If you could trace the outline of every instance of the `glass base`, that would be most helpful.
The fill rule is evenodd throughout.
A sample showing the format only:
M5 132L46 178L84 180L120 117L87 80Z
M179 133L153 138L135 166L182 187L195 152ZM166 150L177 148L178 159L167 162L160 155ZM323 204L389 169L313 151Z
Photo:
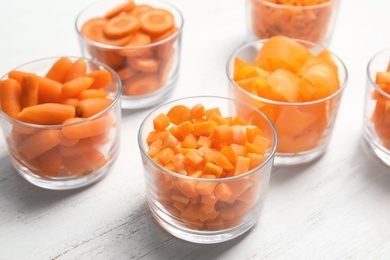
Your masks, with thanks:
M368 129L365 129L363 133L363 138L365 142L371 153L377 157L381 162L388 166L390 166L390 151L386 149L383 145L382 146L377 138L378 137L372 137Z
M157 206L154 206L152 202L148 200L148 204L153 217L160 226L166 231L172 235L186 241L194 243L203 244L214 244L224 242L235 238L245 233L254 226L255 222L250 222L244 223L235 227L227 229L215 231L204 231L186 228L178 225L175 225L171 219L165 214L159 210ZM166 216L165 218L162 216Z
M11 161L13 166L21 176L29 182L39 187L52 190L68 190L75 189L87 186L92 184L100 180L107 175L109 169L115 160L114 159L108 164L97 171L88 175L84 177L77 177L72 176L68 177L51 177L43 177L35 174L26 167L17 161L13 159Z
M305 164L315 160L316 159L323 155L326 151L326 146L321 146L323 147L318 147L312 150L305 152L295 154L285 153L276 153L276 155L274 161L274 165L277 166L290 166L294 165Z
M151 107L163 102L163 101L167 100L172 93L177 83L177 78L176 78L168 85L156 91L149 94L137 96L134 96L122 95L121 106L124 109L141 109Z

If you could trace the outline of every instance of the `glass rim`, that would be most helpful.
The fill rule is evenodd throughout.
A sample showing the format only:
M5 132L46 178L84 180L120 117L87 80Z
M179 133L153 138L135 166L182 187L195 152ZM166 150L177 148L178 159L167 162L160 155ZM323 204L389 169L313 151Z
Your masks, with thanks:
M152 165L163 172L175 177L191 181L202 182L212 182L217 183L222 182L233 181L251 175L257 171L261 169L266 167L275 156L278 142L277 132L273 124L267 116L262 112L253 106L249 104L239 100L235 100L230 98L218 96L205 95L203 96L192 96L176 99L160 105L152 110L144 119L141 124L138 131L137 140L139 148L141 152L148 160ZM151 119L152 114L159 111L161 108L166 107L170 105L179 101L185 101L189 99L202 99L204 98L219 99L228 101L229 102L239 103L252 109L262 116L263 119L267 122L271 129L274 136L273 145L271 150L269 154L264 161L259 165L251 170L239 175L230 177L213 179L199 178L183 175L169 170L165 168L157 163L149 156L144 148L142 136L142 131L147 121Z
M76 56L52 56L50 57L42 58L30 61L22 64L16 67L5 74L0 78L0 81L7 79L9 73L20 68L40 62L52 60L57 60L60 58L66 57L74 60L79 59L83 59L83 60L99 66L99 67L103 67L109 71L116 78L118 88L114 98L110 105L101 111L92 116L79 121L67 124L63 124L45 125L29 123L21 121L11 117L5 113L0 109L0 115L12 123L22 125L28 127L40 129L57 128L61 128L67 126L76 125L91 121L99 117L100 117L113 107L119 102L121 98L122 84L120 79L116 72L110 67L98 61L93 60L88 58Z
M76 19L74 24L77 34L80 37L78 38L96 47L113 50L136 50L153 47L158 46L167 42L181 34L184 24L184 18L182 13L177 7L170 3L165 1L159 0L151 0L153 1L162 3L168 6L173 9L177 13L180 18L178 26L178 30L169 36L159 41L145 45L137 46L117 46L106 44L92 40L84 36L80 30L82 25L81 23L79 27L80 17L92 7L97 6L103 3L108 2L103 0L89 5L84 8L77 14Z
M226 65L226 74L229 81L234 88L238 90L242 93L256 100L264 103L276 105L291 106L298 106L311 105L321 103L331 99L341 94L346 87L348 82L348 71L346 66L342 60L334 53L328 49L327 49L331 54L341 65L345 73L345 78L343 82L340 82L340 88L336 91L330 95L326 97L312 101L304 102L286 102L273 100L261 97L248 92L236 84L236 83L232 78L229 73L230 65L234 59L237 55L237 53L246 48L252 46L259 44L263 44L265 42L269 40L269 38L263 39L250 42L243 45L237 48L230 56ZM294 38L290 38L290 39L302 44L304 44L321 49L326 49L326 48L318 44L308 41Z
M367 77L371 85L380 93L385 97L388 99L390 99L390 93L385 92L385 91L378 86L372 78L370 74L371 67L373 62L382 55L387 52L390 54L390 49L389 47L378 52L371 58L370 59L366 68ZM389 55L388 54L389 64L390 62L390 55Z
M266 0L253 0L256 2L261 2L261 3L270 7L281 9L291 9L304 10L308 10L317 9L329 6L335 3L337 3L341 0L329 0L325 2L318 4L302 6L292 5L288 5L273 3Z

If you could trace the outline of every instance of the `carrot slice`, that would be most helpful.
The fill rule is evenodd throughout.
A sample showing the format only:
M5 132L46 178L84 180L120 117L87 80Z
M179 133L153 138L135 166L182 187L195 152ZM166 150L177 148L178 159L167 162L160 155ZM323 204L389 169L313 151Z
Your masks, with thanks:
M137 16L147 11L149 11L155 9L151 6L147 4L139 4L135 6L136 7L132 9L129 13L130 14L136 16Z
M39 93L38 79L36 75L33 74L23 77L21 88L21 98L20 96L22 108L27 108L25 107L33 106L38 104L38 91Z
M29 123L47 125L52 125L61 124L67 119L75 117L75 107L68 105L59 104L55 103L44 103L46 104L41 104L24 108L21 112L18 113L17 118L22 121Z
M116 71L116 72L121 80L125 80L132 77L137 73L134 69L129 66L126 66L122 68Z
M93 18L85 22L82 27L80 31L82 35L83 35L87 38L94 41L98 41L98 37L101 33L102 34L104 28L107 22L107 20L106 18L98 17L97 18Z
M159 61L153 58L147 58L149 59L143 58L130 58L129 61L130 66L136 70L143 72L148 72L150 73L157 72L159 68Z
M143 13L138 17L140 17L141 29L146 32L150 35L160 35L166 32L171 29L174 25L174 18L171 12L161 9L154 9Z
M131 57L150 57L154 54L153 53L152 49L149 47L142 47L134 49L131 48L123 50L119 50L118 53L121 55ZM123 47L134 47L147 45L151 43L151 37L148 35L144 33L140 32L136 32L126 45Z
M133 10L136 6L136 5L133 0L127 0L127 1L113 8L105 14L105 18L110 19L114 17L120 15L118 14L129 12Z
M150 75L146 74L142 74L128 79L124 82L124 94L129 95L134 95L134 96L147 94L156 90L160 88L161 86L160 81L157 75L151 74Z
M106 37L114 39L121 38L133 33L135 33L140 27L140 23L137 17L130 15L121 15L113 18L108 21L105 26L103 30L104 33Z
M6 114L11 117L16 118L18 114L22 109L22 106L20 101L21 87L19 83L15 79L9 78L4 80L0 81L0 104L2 111Z
M72 65L74 63L67 57L61 57L54 63L45 76L45 77L58 82L60 83L64 83L68 71Z
M124 46L129 43L133 36L134 35L130 34L120 38L115 38L115 39L107 37L102 30L97 36L97 40L95 41L101 42L101 43L113 46Z

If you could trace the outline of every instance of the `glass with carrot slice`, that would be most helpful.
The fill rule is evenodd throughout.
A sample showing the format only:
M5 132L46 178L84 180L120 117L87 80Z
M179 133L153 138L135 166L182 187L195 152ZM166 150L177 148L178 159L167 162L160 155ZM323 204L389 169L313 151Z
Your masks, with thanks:
M367 68L367 80L365 98L364 122L363 127L363 137L370 151L386 165L390 166L390 49L386 49L374 55L369 62Z
M337 17L340 0L246 0L247 25L248 37L249 41L270 38L274 36L283 35L292 38L300 39L316 43L322 46L329 46Z
M62 190L79 188L93 183L103 178L109 171L119 152L121 109L120 99L121 95L121 84L118 76L111 68L99 62L89 60L79 57L53 57L29 62L12 70L0 79L0 117L1 125L13 166L21 176L34 185L47 189Z
M258 220L264 205L277 142L276 132L271 122L257 109L245 103L222 97L200 96L180 99L162 105L153 110L141 124L138 135L138 141L144 168L144 174L147 191L147 201L154 218L164 229L175 236L191 242L207 244L217 243L229 240L242 234L251 228Z
M150 107L160 103L173 93L178 77L180 57L181 39L183 20L181 13L176 7L166 2L157 0L115 0L98 2L82 10L76 20L76 28L81 46L82 55L106 64L116 71L120 78L123 86L122 91L122 108L129 109L136 109Z
M273 122L278 134L278 145L275 161L275 165L289 165L305 163L314 160L324 153L330 141L343 91L347 82L347 71L345 65L336 55L316 44L283 36L277 36L269 39L256 41L240 47L230 57L227 64L227 74L229 82L229 92L232 98L243 101L254 106L260 110Z

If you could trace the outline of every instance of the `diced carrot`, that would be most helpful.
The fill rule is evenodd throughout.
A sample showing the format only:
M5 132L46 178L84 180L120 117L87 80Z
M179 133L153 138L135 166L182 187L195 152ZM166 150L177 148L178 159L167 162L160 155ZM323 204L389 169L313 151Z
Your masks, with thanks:
M213 121L205 121L203 122L198 122L193 124L194 130L193 129L193 134L196 136L209 136L217 125L217 123Z
M233 130L231 126L225 125L219 125L215 126L210 135L210 138L214 147L221 148L224 146L228 146L228 145L232 144L233 140Z
M212 175L217 176L215 177L220 178L223 171L223 168L213 163L209 162L207 162L204 167L203 170L203 174Z
M197 154L195 150L190 150L184 157L184 158L183 162L187 164L191 165L191 167L196 168L203 160L203 158L199 155Z
M153 119L153 125L155 130L157 131L161 131L166 129L170 124L170 118L166 115L164 113L160 113L158 116Z
M173 107L167 112L167 116L170 118L170 122L171 122L176 125L179 125L184 122L189 120L191 109L184 105L177 105Z
M228 184L224 183L220 183L215 187L214 192L214 193L217 199L223 201L230 201L233 195L232 191Z
M197 148L198 146L198 140L194 135L190 133L190 134L187 135L183 138L182 143L183 147L192 148Z
M11 117L16 118L18 114L22 109L22 106L20 100L21 91L21 87L19 83L15 79L9 78L4 80L0 81L0 104L2 111L6 114Z
M68 57L61 57L55 62L46 74L45 77L47 78L63 84L65 81L68 71L71 67L73 63Z
M234 175L238 175L249 171L250 167L250 158L246 157L238 156L235 169Z

